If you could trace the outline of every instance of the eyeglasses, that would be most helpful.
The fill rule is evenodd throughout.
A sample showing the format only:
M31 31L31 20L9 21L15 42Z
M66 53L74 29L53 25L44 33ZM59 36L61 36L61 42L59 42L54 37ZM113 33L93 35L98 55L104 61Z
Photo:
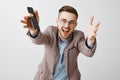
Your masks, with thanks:
M63 25L67 24L67 23L71 26L75 26L76 22L77 24L76 20L74 20L66 21L68 20L63 18L61 19L60 20L60 24Z

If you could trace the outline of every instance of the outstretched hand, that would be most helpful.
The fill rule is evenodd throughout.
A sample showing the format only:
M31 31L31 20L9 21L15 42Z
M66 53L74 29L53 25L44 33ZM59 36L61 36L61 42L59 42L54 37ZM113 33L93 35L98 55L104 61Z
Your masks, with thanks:
M93 15L90 19L88 27L88 43L93 44L94 44L96 35L97 33L98 27L99 29L100 22L98 22L94 24L93 23L94 17Z
M23 24L24 28L28 28L26 29L30 30L31 33L35 33L37 30L33 28L31 23L30 18L30 17L34 16L33 15L29 13L25 16L24 16L22 20L19 21ZM39 18L38 11L36 9L34 12L39 23Z

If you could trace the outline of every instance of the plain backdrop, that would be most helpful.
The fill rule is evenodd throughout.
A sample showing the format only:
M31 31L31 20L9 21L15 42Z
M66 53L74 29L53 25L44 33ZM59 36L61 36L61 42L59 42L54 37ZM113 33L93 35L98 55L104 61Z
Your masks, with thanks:
M39 24L42 31L50 25L56 25L56 20L59 8L64 5L70 5L77 9L77 10L79 14L78 25L76 29L82 30L86 35L87 37L87 27L90 17L93 16L95 17L94 22L99 22L100 20L101 24L97 33L97 49L94 56L91 58L87 57L82 54L79 55L78 59L78 63L79 69L82 75L81 75L82 80L120 80L120 35L119 37L120 31L120 0L1 0L0 3L0 55L0 80L33 80L33 79L38 68L38 65L41 61L43 57L44 53L44 46L42 45L34 45L26 34L27 30L23 28L23 24L20 23L20 20L24 18L22 17L27 14L27 10L26 7L31 5L34 9L38 10L40 17L40 22Z

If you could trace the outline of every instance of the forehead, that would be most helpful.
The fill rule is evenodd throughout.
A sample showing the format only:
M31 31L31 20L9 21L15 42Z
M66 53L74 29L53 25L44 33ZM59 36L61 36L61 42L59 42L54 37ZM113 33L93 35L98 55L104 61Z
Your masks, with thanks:
M59 19L63 18L69 20L77 20L76 15L72 13L64 11L60 13L59 14Z

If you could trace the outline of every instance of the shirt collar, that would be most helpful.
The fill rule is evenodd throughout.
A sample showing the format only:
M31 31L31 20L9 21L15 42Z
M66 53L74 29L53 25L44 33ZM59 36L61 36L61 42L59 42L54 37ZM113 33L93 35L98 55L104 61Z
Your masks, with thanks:
M58 41L61 43L65 43L63 42L68 43L72 37L72 33L65 41L62 41L60 37L59 36L58 34Z

